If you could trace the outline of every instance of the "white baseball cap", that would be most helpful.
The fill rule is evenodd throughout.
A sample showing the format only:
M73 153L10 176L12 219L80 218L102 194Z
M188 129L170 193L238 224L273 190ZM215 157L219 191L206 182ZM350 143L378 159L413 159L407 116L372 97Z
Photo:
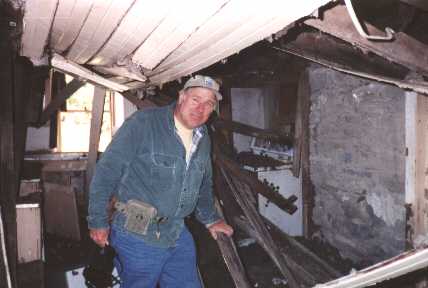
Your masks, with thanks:
M218 101L222 100L222 96L219 92L220 85L215 80L208 76L198 75L196 75L188 79L184 85L183 90L194 87L200 87L209 89L213 91Z

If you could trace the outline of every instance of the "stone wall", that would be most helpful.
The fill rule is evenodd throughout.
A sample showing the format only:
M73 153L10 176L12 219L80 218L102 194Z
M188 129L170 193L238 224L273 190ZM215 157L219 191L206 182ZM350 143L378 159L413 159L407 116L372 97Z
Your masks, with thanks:
M405 104L404 91L395 87L355 77L317 66L308 68L308 72L311 95L310 130L310 172L315 194L313 216L313 221L317 227L317 235L339 249L342 256L350 259L361 266L368 265L396 255L405 249Z

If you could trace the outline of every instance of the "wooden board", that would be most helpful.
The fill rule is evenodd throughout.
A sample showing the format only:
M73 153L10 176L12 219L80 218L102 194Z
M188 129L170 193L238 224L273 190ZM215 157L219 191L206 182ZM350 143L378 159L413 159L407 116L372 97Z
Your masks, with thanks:
M134 1L130 0L112 1L114 0L96 0L85 20L85 22L78 35L71 47L67 55L68 59L79 64L83 64L93 57L109 38L116 28Z
M38 260L42 260L42 251L43 243L42 236L41 213L40 204L16 204L17 216L17 231L18 253L18 264L27 263Z
M44 217L45 229L47 233L51 233L55 235L79 241L81 239L79 221L76 199L76 195L70 186L61 185L53 183L48 183L44 182L44 205L43 209L44 213Z
M170 13L166 18L135 52L132 58L133 62L137 63L150 70L155 67L180 45L195 31L217 12L228 1L224 0L204 0L204 9L202 9L196 14L192 8L200 4L200 0L190 0L185 2L177 1L171 3L172 8Z

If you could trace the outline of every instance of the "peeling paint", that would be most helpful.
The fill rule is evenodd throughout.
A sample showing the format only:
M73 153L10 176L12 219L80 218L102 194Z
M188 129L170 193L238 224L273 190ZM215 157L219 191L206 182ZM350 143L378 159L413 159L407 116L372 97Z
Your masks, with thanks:
M384 193L381 198L378 194L372 193L366 196L367 202L373 209L374 214L378 217L385 221L387 225L393 226L399 221L403 221L402 216L405 212L405 207L396 204L394 198L388 193Z

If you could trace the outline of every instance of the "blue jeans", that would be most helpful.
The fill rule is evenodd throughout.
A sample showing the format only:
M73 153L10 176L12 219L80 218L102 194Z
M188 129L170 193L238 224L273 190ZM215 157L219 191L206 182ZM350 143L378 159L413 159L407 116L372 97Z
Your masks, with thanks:
M192 236L186 227L183 229L174 247L166 248L153 247L148 245L141 239L125 231L113 228L110 237L110 242L117 254L115 261L115 265L121 279L121 288L155 288L158 283L161 288L201 288L196 265L196 254L194 242Z

